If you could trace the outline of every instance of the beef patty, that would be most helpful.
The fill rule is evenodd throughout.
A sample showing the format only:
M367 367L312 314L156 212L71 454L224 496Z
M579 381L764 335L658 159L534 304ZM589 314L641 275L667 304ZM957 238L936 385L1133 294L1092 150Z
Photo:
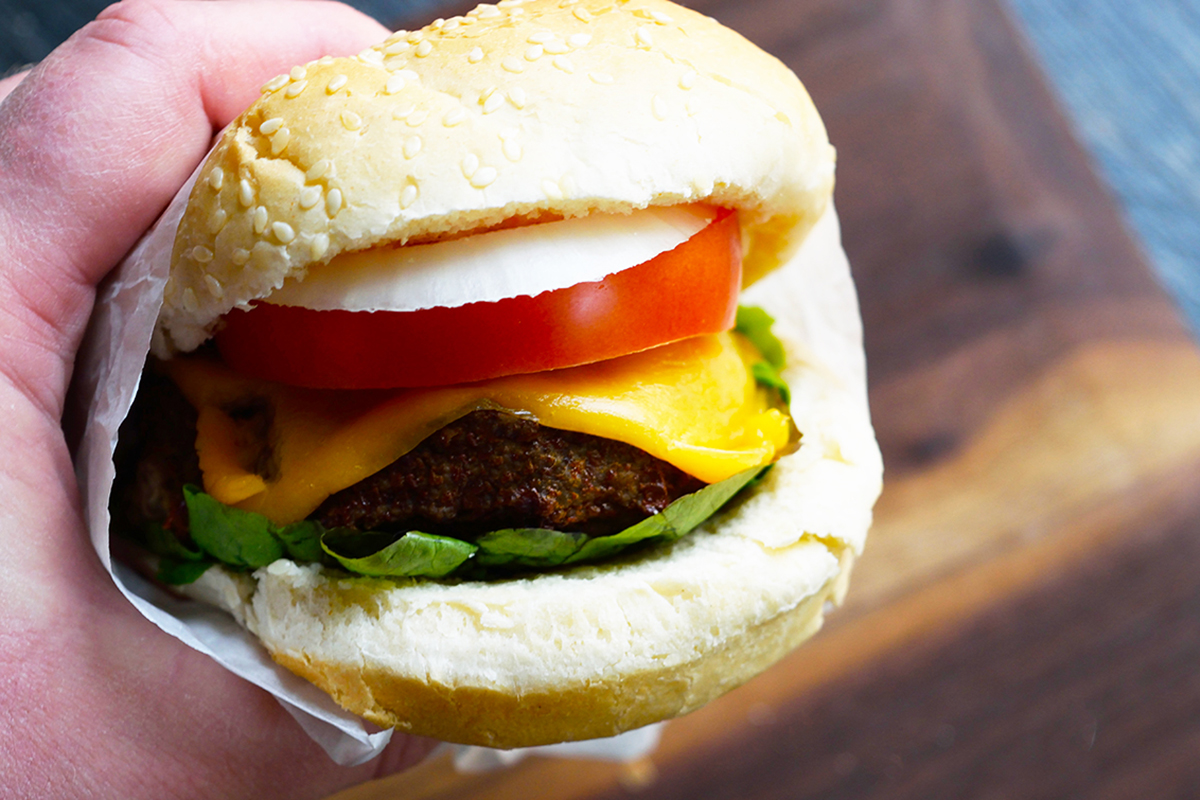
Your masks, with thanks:
M383 470L329 497L310 517L329 528L400 532L414 530L471 539L491 530L518 527L546 528L598 535L612 534L660 511L680 496L702 489L704 483L633 446L595 436L544 427L532 419L501 411L479 410L446 425ZM194 448L196 413L169 380L148 373L134 408L122 428L117 460L120 479L114 492L113 513L137 528L149 522L162 524L186 541L187 519L182 493L184 483L200 483L201 476Z

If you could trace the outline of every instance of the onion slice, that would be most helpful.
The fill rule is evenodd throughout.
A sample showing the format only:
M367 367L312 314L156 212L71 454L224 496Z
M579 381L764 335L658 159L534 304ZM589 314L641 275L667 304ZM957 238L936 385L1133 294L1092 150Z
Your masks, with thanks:
M302 280L290 279L264 302L320 310L381 311L412 311L437 307L454 307L476 302L492 302L512 297L529 296L586 282L593 282L645 262L683 243L715 219L716 209L701 204L646 208L627 215L603 214L488 232L430 244L399 247L386 246L337 256L327 264L313 266Z

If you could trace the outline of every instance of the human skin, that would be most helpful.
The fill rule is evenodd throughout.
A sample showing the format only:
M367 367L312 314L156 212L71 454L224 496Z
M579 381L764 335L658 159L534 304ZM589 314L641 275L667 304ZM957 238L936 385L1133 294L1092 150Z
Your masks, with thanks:
M317 797L409 766L428 752L430 742L397 735L381 758L353 769L336 766L269 695L149 624L119 593L87 540L77 485L61 420L75 356L94 301L96 285L149 227L206 153L213 135L251 102L269 77L324 54L354 54L387 34L380 24L334 3L279 0L129 0L108 9L30 72L0 81L0 293L0 764L0 795L9 798L38 797Z

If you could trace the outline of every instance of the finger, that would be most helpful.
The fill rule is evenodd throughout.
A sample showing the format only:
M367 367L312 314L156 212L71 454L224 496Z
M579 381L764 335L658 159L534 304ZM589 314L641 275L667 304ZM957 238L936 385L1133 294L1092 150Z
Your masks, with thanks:
M382 26L350 8L335 3L276 0L218 3L199 0L128 0L106 10L37 66L0 106L0 239L6 243L4 264L0 264L0 291L7 301L0 313L0 367L50 414L60 413L71 362L90 308L94 286L154 220L208 149L213 132L228 122L257 96L262 83L293 65L327 54L352 54L386 35Z

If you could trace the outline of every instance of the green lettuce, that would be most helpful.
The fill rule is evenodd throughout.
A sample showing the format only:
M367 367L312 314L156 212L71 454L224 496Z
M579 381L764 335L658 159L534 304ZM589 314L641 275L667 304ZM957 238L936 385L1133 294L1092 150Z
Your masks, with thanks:
M193 582L201 576L214 563L203 551L190 549L184 544L170 531L158 524L148 524L143 531L143 543L151 552L160 556L157 577L161 582L172 585L181 585Z
M771 328L775 320L761 308L749 306L738 306L734 331L743 334L759 351L765 359L751 365L752 374L758 383L769 389L774 390L785 405L790 404L791 395L790 388L779 372L785 365L785 354L782 342L772 333Z
M332 557L346 570L358 574L375 577L443 577L454 571L474 555L477 549L476 545L454 538L411 531L396 538L394 534L374 532L363 533L349 529L335 529L327 532L320 540L325 553Z
M487 567L503 567L544 568L599 561L610 557L636 544L653 540L657 542L671 542L691 531L714 513L765 468L756 467L677 499L661 512L615 534L598 536L544 529L503 529L486 534L477 541L479 551L476 558L479 565Z
M344 528L326 529L313 519L278 527L263 515L226 506L192 485L185 488L192 538L199 550L191 551L164 530L163 541L151 549L163 556L158 579L173 584L191 583L215 562L240 570L257 569L285 556L300 562L338 565L352 573L373 577L443 577L455 575L473 578L486 578L519 569L543 569L603 560L641 542L672 542L699 525L766 469L753 468L680 498L659 513L613 535L599 536L539 529L507 529L490 532L473 542L415 531L400 534L374 531L360 532Z

